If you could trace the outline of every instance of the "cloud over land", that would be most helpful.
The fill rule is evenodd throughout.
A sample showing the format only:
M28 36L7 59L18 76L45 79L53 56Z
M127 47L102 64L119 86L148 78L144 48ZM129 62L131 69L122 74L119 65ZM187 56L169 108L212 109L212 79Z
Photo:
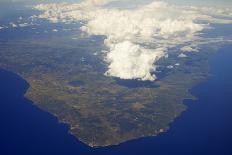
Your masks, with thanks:
M109 76L118 77L124 79L156 80L156 76L153 74L156 69L156 62L168 53L168 48L193 42L200 39L199 33L205 29L209 28L209 23L232 23L232 19L228 19L228 14L232 13L227 9L221 9L203 8L190 6L188 7L172 5L161 1L154 1L148 4L136 6L137 7L128 8L108 7L107 5L118 0L86 0L79 3L71 3L44 4L36 5L34 8L43 12L35 18L41 18L49 20L54 23L59 22L81 22L82 24L81 30L89 35L101 35L106 36L104 43L108 49L106 55L105 60L108 65L108 69L105 74ZM197 48L193 49L187 46L181 49L183 51L196 51Z

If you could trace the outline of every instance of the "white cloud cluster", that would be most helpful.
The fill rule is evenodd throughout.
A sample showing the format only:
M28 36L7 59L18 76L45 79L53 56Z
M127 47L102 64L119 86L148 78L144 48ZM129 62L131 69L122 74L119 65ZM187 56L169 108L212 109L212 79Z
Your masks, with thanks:
M196 48L189 46L185 46L181 48L181 51L186 52L199 52L199 50L195 47Z
M180 58L186 58L187 56L188 55L182 53L177 56Z
M24 22L22 21L22 17L17 18L21 20L18 20L20 21L14 22L13 21L9 23L9 28L17 28L22 27L20 28L27 27L33 25L30 21L30 23Z
M18 27L15 23L11 22L10 21L9 25L14 28Z
M18 25L20 26L18 27L26 27L31 25L27 23L22 23Z
M138 78L142 80L152 80L156 79L155 75L151 75L152 68L154 70L155 70L155 66L153 65L155 61L164 56L164 49L146 49L140 46L129 41L125 41L123 42L117 43L114 47L109 50L111 51L107 53L107 60L109 63L109 69L106 73L106 75L115 76L124 79Z
M44 12L36 18L42 18L50 20L52 22L80 22L84 25L80 29L90 35L102 35L107 37L104 42L108 49L105 60L109 65L106 75L118 77L124 79L156 80L156 77L150 73L155 70L155 63L167 53L167 48L184 44L188 42L192 42L200 38L198 35L204 29L209 27L208 23L216 22L221 23L231 23L232 20L222 18L227 17L224 13L228 13L228 10L224 11L217 10L213 11L211 9L192 7L183 7L171 5L160 1L155 1L149 4L139 6L132 8L121 8L107 7L107 5L114 1L120 1L118 0L85 0L80 3L72 4L65 3L53 4L42 4L35 6L35 8ZM182 51L197 51L197 48L194 49L189 46L181 48Z

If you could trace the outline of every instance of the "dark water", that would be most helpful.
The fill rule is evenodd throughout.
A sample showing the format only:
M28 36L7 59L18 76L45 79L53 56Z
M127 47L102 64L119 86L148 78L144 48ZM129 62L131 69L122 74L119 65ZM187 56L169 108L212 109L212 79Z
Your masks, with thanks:
M200 99L196 101L185 101L189 108L171 125L171 129L167 132L157 137L145 138L124 143L120 145L111 147L96 149L92 149L81 143L68 133L68 126L58 123L56 118L32 105L32 102L24 98L23 95L26 91L28 87L27 83L17 75L6 71L0 70L0 121L1 125L0 130L0 154L5 155L9 154L18 155L41 154L39 155L54 154L59 154L66 155L68 154L83 155L167 155L173 154L183 155L232 155L232 101L232 55L231 46L225 46L210 60L212 75L208 81L193 88L192 93Z

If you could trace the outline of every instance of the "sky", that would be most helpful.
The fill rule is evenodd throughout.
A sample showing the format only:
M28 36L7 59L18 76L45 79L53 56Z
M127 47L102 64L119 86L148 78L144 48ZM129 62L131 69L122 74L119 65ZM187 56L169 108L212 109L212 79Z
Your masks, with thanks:
M162 0L170 3L171 3L183 5L213 5L228 6L232 6L232 0ZM0 0L0 2L10 2L8 1L18 2L35 3L42 3L47 2L45 3L60 2L78 2L82 0ZM150 0L129 0L134 2L132 3L139 3L143 2L141 3L152 1Z
M195 5L221 5L228 6L228 5L232 6L232 1L230 0L165 0L165 1L173 3L187 5L192 5L190 4Z

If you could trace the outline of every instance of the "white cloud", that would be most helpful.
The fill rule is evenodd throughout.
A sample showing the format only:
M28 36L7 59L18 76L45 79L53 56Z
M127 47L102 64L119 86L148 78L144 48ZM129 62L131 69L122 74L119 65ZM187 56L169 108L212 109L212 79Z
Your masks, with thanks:
M15 28L18 27L15 23L11 22L12 23L9 23L11 27Z
M151 75L151 71L155 70L155 63L168 52L168 47L173 47L195 41L200 39L198 34L203 30L210 27L208 23L232 23L230 19L224 19L224 17L228 18L228 13L231 14L230 10L222 10L209 8L189 7L170 5L164 2L159 1L155 1L149 4L139 6L133 8L123 9L111 7L107 7L107 5L116 0L85 0L80 3L72 4L65 3L53 4L43 4L35 6L35 8L44 12L38 16L34 16L33 18L40 18L47 19L54 23L59 22L69 23L72 22L78 22L82 24L81 30L89 35L102 35L107 37L104 42L108 49L105 59L109 66L106 75L118 77L124 79L155 80L155 75ZM180 49L183 51L196 51L198 49L187 46ZM184 56L183 52L180 56Z
M182 53L177 56L180 58L186 58L187 56L188 55Z
M111 51L107 53L107 58L106 56L107 61L109 64L109 69L106 73L106 75L108 75L122 78L123 79L138 79L138 78L142 80L154 80L156 79L155 75L151 75L150 71L155 70L155 66L152 64L161 57L165 56L164 55L163 49L146 49L129 41L125 41L115 45L114 47L109 50Z
M58 32L58 30L56 29L51 30L54 32Z
M171 65L170 65L166 67L169 69L173 69L175 67Z
M23 19L21 16L17 19L20 21Z
M17 25L19 25L19 27L26 27L31 25L27 23L22 23Z
M184 52L198 52L200 51L196 48L194 48L190 46L185 46L181 48L181 51Z

